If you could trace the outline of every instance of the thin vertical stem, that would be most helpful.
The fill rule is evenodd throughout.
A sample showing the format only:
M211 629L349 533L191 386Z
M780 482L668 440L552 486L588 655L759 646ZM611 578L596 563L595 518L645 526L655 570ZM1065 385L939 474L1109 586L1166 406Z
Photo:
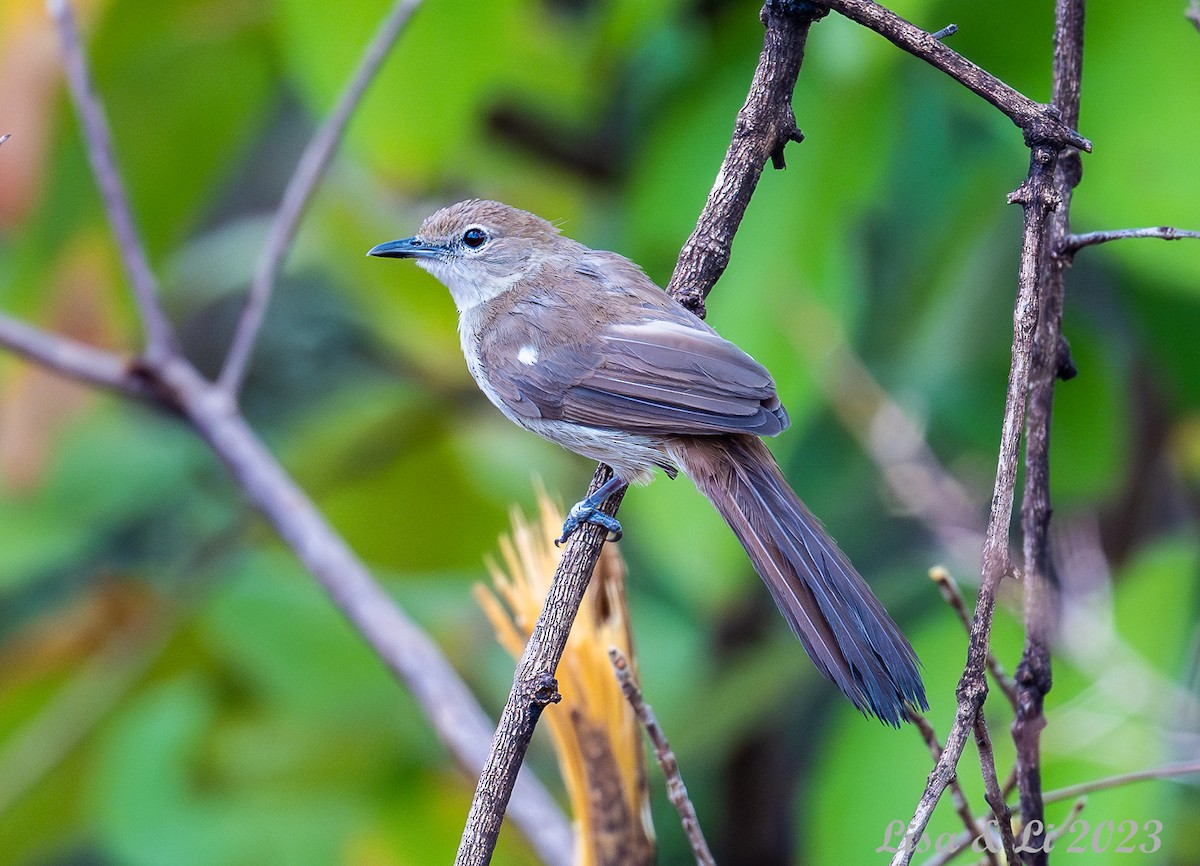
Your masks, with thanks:
M1012 735L1016 749L1016 769L1021 815L1030 832L1025 842L1031 866L1046 866L1045 822L1040 759L1040 733L1045 728L1044 700L1052 685L1051 644L1058 620L1058 593L1050 553L1049 527L1052 510L1050 492L1050 439L1055 379L1074 374L1061 328L1064 298L1064 276L1071 259L1066 255L1054 256L1070 236L1069 209L1073 189L1080 177L1080 156L1074 148L1066 147L1059 155L1051 182L1060 205L1048 218L1049 247L1040 263L1040 299L1039 322L1034 345L1026 426L1025 483L1022 505L1026 637L1022 658L1016 670L1018 700ZM1053 71L1053 104L1068 125L1076 125L1079 116L1085 0L1057 0L1056 7L1055 48Z
M331 162L348 124L368 88L422 0L397 0L366 48L353 75L340 96L334 109L308 144L289 182L271 225L268 238L257 261L250 289L219 379L221 390L235 395L244 380L266 312L277 275L291 245L306 207Z
M146 338L145 360L150 363L161 361L175 346L174 332L158 301L158 283L149 265L142 239L136 227L128 197L117 168L111 133L84 57L77 25L70 3L65 0L48 0L47 8L59 31L68 85L83 127L86 149L108 218L115 232L120 254L124 263Z

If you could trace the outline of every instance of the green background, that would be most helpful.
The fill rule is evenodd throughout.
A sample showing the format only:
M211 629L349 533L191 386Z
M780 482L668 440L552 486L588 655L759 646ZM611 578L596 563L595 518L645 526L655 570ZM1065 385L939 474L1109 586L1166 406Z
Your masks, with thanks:
M0 357L0 864L416 864L451 860L471 792L416 709L189 431L159 411L63 386ZM272 305L243 399L251 423L400 604L429 630L494 715L512 674L470 592L515 503L532 508L535 476L568 503L581 496L592 466L510 425L475 391L460 357L453 307L443 289L418 268L364 257L371 244L411 234L427 212L462 197L494 197L560 222L566 235L628 255L664 284L710 188L762 45L755 4L622 0L427 0L365 99L304 222ZM836 14L814 25L794 104L806 142L787 148L788 170L765 172L709 306L711 323L772 369L794 424L772 445L790 479L895 613L923 660L934 728L946 734L966 637L925 574L943 562L968 590L977 583L977 552L947 551L902 505L839 416L829 333L839 331L975 503L961 524L980 526L990 497L1008 362L1021 213L1004 198L1024 178L1028 156L1017 127L946 77ZM1200 491L1200 244L1139 240L1083 251L1069 274L1064 328L1081 374L1058 391L1051 482L1061 552L1100 539L1058 660L1043 746L1046 789L1197 755L1197 509ZM861 719L809 665L727 530L685 480L631 492L622 509L633 624L646 694L671 739L702 823L721 863L880 863L889 822L909 818L931 762L919 736ZM166 307L196 363L215 371L270 218L300 152L350 74L384 3L114 1L89 4L82 19L92 66ZM138 347L138 329L39 3L7 0L0 35L0 131L15 135L0 151L0 306L8 314L126 351ZM1178 4L1097 3L1089 12L1080 131L1094 142L1071 213L1076 231L1160 224L1199 228L1200 37ZM1052 3L913 2L895 8L930 31L957 22L951 46L1037 101L1048 98ZM1162 821L1160 863L1193 863L1200 836L1195 787L1159 781L1090 796L1084 821ZM1020 655L1019 588L1008 583L996 618L995 653L1010 672ZM651 773L661 863L688 862L682 835L655 772ZM1010 710L997 692L986 705L1003 777L1011 765ZM971 746L959 774L974 810L985 809ZM508 830L495 862L532 862L522 839ZM554 760L539 736L531 761L556 786ZM930 836L960 828L947 800L937 811Z

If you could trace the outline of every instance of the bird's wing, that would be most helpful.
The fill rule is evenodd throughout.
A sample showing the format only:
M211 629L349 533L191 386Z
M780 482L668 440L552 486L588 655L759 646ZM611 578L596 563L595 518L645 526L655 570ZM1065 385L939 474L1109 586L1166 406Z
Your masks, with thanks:
M650 289L621 287L621 308L633 314L612 320L611 309L596 306L614 297L607 292L565 303L516 304L493 329L486 353L490 385L511 411L521 416L657 435L704 435L737 432L774 436L789 424L769 373L752 358L642 278Z
M706 327L697 327L673 317L657 317L608 326L596 334L599 360L566 394L563 405L564 419L593 426L617 427L661 434L692 434L744 432L773 436L786 427L787 420L768 372L744 352Z

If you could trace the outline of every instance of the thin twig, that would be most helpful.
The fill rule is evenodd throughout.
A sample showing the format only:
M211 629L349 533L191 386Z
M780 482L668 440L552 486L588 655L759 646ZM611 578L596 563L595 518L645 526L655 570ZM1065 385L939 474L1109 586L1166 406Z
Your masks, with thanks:
M697 863L703 866L715 866L715 861L705 839L692 803L689 797L675 756L664 733L651 709L646 703L625 657L618 648L612 647L609 653L616 677L623 693L654 746L655 756L665 777L669 799L678 813L685 833Z
M97 182L108 218L115 232L120 253L125 266L146 337L146 362L155 363L175 347L173 330L158 301L158 284L149 264L116 163L111 134L86 64L73 11L68 0L48 0L47 7L58 28L63 51L67 82L83 127L87 153Z
M1005 800L999 784L990 734L982 707L976 715L974 722L975 740L980 760L985 789L985 798L992 810L1000 836L1007 863L1013 866L1022 862L1016 855L1012 823L1012 814Z
M936 566L929 571L929 576L937 585L940 593L948 605L955 611L968 634L970 633L971 624L965 601L955 580L944 567ZM1009 677L1001 664L989 649L987 656L987 667L997 685L1013 707L1017 705L1016 687L1014 681Z
M956 24L952 23L930 34L933 39L940 41L958 32L958 25Z
M1185 17L1192 22L1198 31L1200 31L1200 0L1191 0L1188 8L1185 12Z
M1081 796L1073 804L1055 830L1047 835L1047 848L1051 847L1052 843L1056 842L1069 832L1071 826L1081 813L1086 806L1087 802L1087 798Z
M760 15L765 27L764 44L746 102L738 116L731 143L693 234L684 245L667 291L699 315L704 316L704 300L728 263L734 235L767 159L782 168L784 145L801 138L790 106L809 25L824 13L803 4L768 0ZM590 524L573 535L556 572L550 593L514 677L514 681L493 740L492 752L476 789L455 862L459 866L482 866L491 860L507 803L512 776L521 763L542 708L554 690L553 672L569 634L569 627L599 555L605 534ZM589 490L597 489L611 474L603 464L597 468ZM603 510L614 515L621 497L611 496Z
M1011 572L1008 550L1021 431L1023 424L1033 338L1038 314L1039 267L1045 256L1047 213L1057 205L1049 185L1058 151L1045 143L1032 147L1029 175L1010 199L1024 204L1025 224L1013 318L1014 326L1010 369L994 491L982 557L982 578L968 641L968 659L956 690L957 710L943 752L931 773L892 865L907 866L937 804L956 771L957 764L986 697L987 685L985 670L997 589L1002 578Z
M0 145L4 144L7 141L12 137L11 133L6 133L0 136Z
M225 393L236 394L244 380L266 312L278 272L295 236L299 223L316 187L324 176L353 114L375 76L422 0L397 0L367 46L352 77L339 97L334 109L309 142L292 175L271 225L269 235L257 261L251 286L218 381Z
M984 824L976 819L970 808L958 779L954 778L950 784L951 797L956 811L964 825L964 832L968 841L984 834ZM908 717L921 734L935 762L941 758L942 749L934 728L924 716L910 708L907 712ZM987 859L991 866L998 866L999 862L995 852L987 850Z
M818 0L817 5L830 9L878 33L897 46L941 70L997 108L1024 131L1027 144L1047 143L1059 146L1071 145L1087 152L1091 152L1091 143L1059 118L1046 106L1031 100L955 52L929 33L871 0Z
M1107 777L1058 789L1045 793L1043 799L1046 803L1063 801L1099 791L1111 789L1138 782L1167 779L1191 775L1200 775L1200 759L1150 769L1146 769Z
M1090 232L1081 234L1068 234L1060 248L1061 254L1070 255L1085 247L1123 239L1144 238L1154 238L1163 240L1200 239L1200 231L1181 229L1169 226L1152 227Z

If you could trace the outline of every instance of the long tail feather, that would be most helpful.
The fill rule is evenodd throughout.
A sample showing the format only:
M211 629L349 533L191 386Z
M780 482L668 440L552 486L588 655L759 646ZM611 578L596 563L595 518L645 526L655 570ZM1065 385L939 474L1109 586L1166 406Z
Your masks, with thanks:
M895 727L901 725L907 704L928 708L915 652L857 571L789 486L765 444L753 435L733 435L717 437L687 437L673 441L670 454L736 533L776 603L818 668L860 709Z

